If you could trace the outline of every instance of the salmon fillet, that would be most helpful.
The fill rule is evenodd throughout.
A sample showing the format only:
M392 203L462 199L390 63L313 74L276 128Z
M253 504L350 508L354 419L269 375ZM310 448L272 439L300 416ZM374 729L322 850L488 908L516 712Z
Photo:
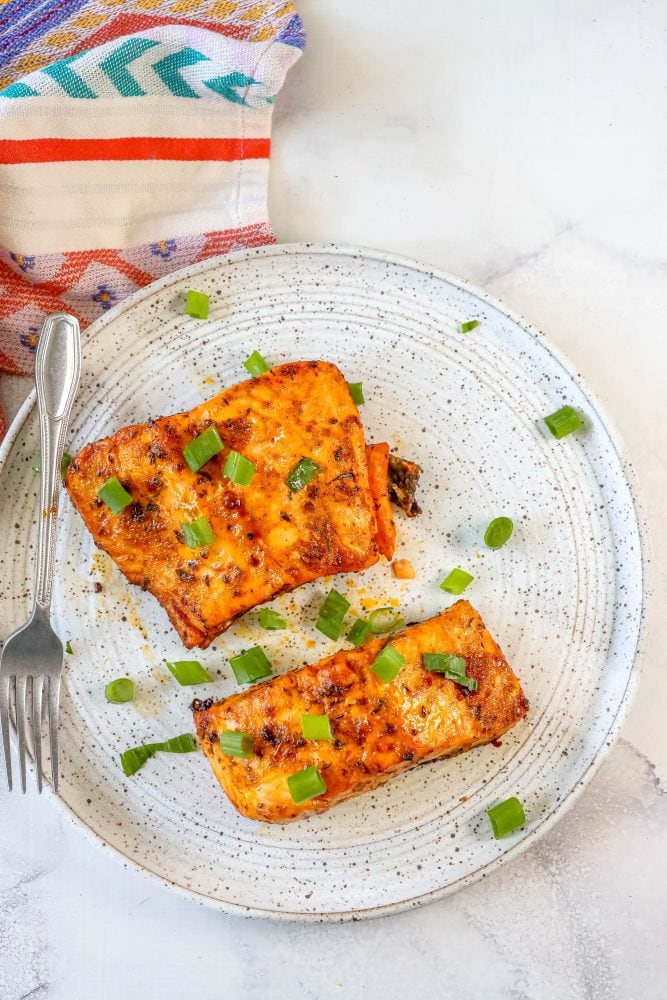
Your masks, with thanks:
M343 375L333 364L317 361L284 364L261 376L235 385L190 411L123 428L110 437L85 446L69 465L64 486L97 544L114 560L129 581L152 593L163 606L186 647L206 647L241 614L279 594L323 575L363 570L393 552L393 521L387 489L388 447L366 448L362 424ZM181 449L212 424L216 427L225 447L194 474L187 465ZM256 464L250 485L236 485L222 474L230 448ZM213 544L193 550L186 545L181 525L195 520L204 514L216 536ZM115 476L132 497L132 503L116 516L98 496L99 487ZM291 471L305 456L315 461L322 471L304 488L294 493L286 482Z
M463 599L433 619L409 627L389 639L376 639L359 649L343 650L311 666L306 666L262 683L219 702L193 702L193 713L199 739L217 778L234 806L247 818L281 824L326 809L350 797L377 787L395 775L428 760L452 755L495 740L525 716L529 707L518 680L476 610ZM439 674L426 671L421 658L428 652L453 653L466 659L467 675L476 679L479 688L472 692ZM295 805L288 788L287 777L314 765L327 785L325 794ZM388 641L406 660L395 680L385 683L369 668ZM252 735L255 753L248 759L223 755L218 736L228 728ZM329 715L333 741L304 741L301 728L301 713Z

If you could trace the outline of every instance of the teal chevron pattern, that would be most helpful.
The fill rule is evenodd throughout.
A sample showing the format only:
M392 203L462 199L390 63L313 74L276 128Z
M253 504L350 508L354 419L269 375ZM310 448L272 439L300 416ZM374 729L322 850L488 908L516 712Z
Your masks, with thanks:
M27 75L23 80L12 84L0 92L0 98L10 98L66 95L70 97L88 99L117 96L138 97L157 92L163 92L162 87L156 86L157 80L175 97L204 99L209 91L236 105L252 106L271 105L275 97L263 83L237 70L220 74L220 66L205 53L186 45L180 47L136 35L121 41L112 48L110 43L97 50L82 52ZM182 72L201 63L210 63L210 78L189 82ZM131 64L153 49L155 61L144 60L134 71Z

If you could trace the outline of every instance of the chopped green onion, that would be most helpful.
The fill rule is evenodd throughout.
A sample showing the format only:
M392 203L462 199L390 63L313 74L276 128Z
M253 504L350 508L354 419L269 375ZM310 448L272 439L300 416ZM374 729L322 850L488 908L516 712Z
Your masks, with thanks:
M584 423L579 413L572 406L566 405L544 418L544 422L554 437L560 439L567 435L576 431L583 427Z
M440 588L449 593L458 596L463 592L474 578L472 575L459 568L454 568L440 584Z
M368 616L368 622L371 632L375 635L382 635L393 631L400 627L404 624L404 620L390 607L374 609Z
M68 453L64 452L61 459L60 467L61 479L64 479L68 469L73 460L72 456ZM33 460L32 467L33 471L37 473L41 472L41 454L37 453Z
M201 515L200 517L191 522L187 523L181 522L186 545L192 549L213 544L216 537L208 520L205 515Z
M255 646L230 658L230 663L236 679L239 684L251 683L272 675L272 666L266 655L260 646Z
M184 312L191 317L204 320L208 318L209 308L209 296L204 293L193 290L187 290Z
M355 647L360 647L365 641L371 632L370 625L366 619L358 618L352 626L347 636L348 641Z
M256 377L269 371L269 367L261 354L256 350L243 362L244 366L251 376Z
M338 592L332 588L322 604L315 627L326 636L334 641L339 639L342 629L344 618L351 604Z
M319 715L301 714L301 726L303 738L307 740L316 741L329 741L333 739L329 717L328 715Z
M67 640L65 644L65 650L67 654L73 655L73 651L70 640Z
M205 668L197 661L167 661L166 666L177 681L182 686L189 686L204 683L211 682L213 679Z
M498 517L491 521L486 530L484 537L485 544L492 549L497 549L501 547L508 541L512 534L513 530L513 523L511 519L507 517Z
M405 657L391 645L386 645L382 650L371 666L371 670L384 681L388 683L395 679L405 662Z
M219 739L221 751L224 755L243 758L247 759L252 757L254 753L254 740L252 736L244 732L232 730L224 730L220 735Z
M130 776L140 769L146 761L159 752L184 753L197 751L197 744L192 734L184 734L159 743L145 744L125 751L120 756L122 768L126 776Z
M478 686L477 680L466 675L466 663L465 659L454 654L438 653L423 653L423 664L425 669L430 672L441 673L448 679L457 683L471 691L476 691Z
M313 460L309 458L302 458L292 470L287 478L287 484L292 492L298 492L310 483L321 471L321 467Z
M267 630L281 630L286 628L286 620L276 611L269 608L261 608L259 614L259 626Z
M224 469L224 475L233 482L240 485L245 486L250 484L255 473L255 464L236 451L230 450L228 454Z
M348 383L348 388L353 401L357 406L365 403L365 400L363 392L363 384L359 382L357 383Z
M98 497L104 502L114 515L121 513L128 505L132 503L132 497L121 484L115 476L109 478L103 485L98 492Z
M471 331L476 328L479 324L479 320L471 320L465 322L461 324L461 329L463 333L467 333Z
M515 797L511 797L489 809L487 813L490 820L495 839L501 838L513 832L523 826L526 822L525 811L520 801Z
M116 704L120 704L132 701L134 696L134 685L131 679L125 678L117 678L109 683L105 688L105 696L108 702Z
M223 450L224 446L216 427L211 425L182 449L183 455L191 471L196 473L207 462L218 453Z
M292 798L295 804L300 804L326 792L326 785L320 773L316 768L311 766L287 778L288 787Z

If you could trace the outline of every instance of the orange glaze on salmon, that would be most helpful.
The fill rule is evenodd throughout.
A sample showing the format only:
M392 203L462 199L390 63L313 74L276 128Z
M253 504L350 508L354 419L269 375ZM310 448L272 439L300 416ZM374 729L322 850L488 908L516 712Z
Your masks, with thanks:
M360 649L343 650L312 666L306 666L262 683L219 702L193 702L193 712L199 739L217 778L235 807L247 818L280 824L326 809L339 802L383 784L394 775L426 761L456 754L495 740L525 716L529 705L513 672L476 610L463 599L433 619L406 628L391 638L376 639ZM422 658L425 652L453 653L466 659L467 674L478 681L478 690L471 692L444 676L424 670ZM326 793L298 805L292 801L286 778L311 766L318 768L326 785ZM241 731L254 737L254 755L248 759L223 755L218 737L226 728ZM375 659L388 642L406 658L395 680L385 684L370 668ZM328 714L334 741L304 741L301 729L301 714Z
M206 647L241 614L279 594L323 575L363 570L393 552L393 524L387 491L387 445L366 448L362 424L343 375L333 364L317 361L284 364L257 378L236 385L187 412L123 428L110 437L83 447L68 469L64 485L98 546L109 554L129 580L156 596L187 647ZM226 447L194 474L183 459L182 448L213 424ZM236 450L256 465L250 485L238 486L222 475L229 449ZM211 545L193 550L187 546L180 526L205 514L216 537ZM99 488L115 475L134 501L117 516L98 498ZM318 476L297 493L286 485L291 470L306 456L322 468Z

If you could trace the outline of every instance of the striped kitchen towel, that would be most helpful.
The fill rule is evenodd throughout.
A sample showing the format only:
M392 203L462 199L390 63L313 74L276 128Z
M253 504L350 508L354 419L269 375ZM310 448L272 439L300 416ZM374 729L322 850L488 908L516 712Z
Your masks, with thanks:
M301 21L291 2L231 0L0 0L0 371L29 373L43 319L50 312L63 309L77 316L83 327L135 290L170 271L213 255L275 241L266 212L272 105L288 70L299 57L305 41Z

